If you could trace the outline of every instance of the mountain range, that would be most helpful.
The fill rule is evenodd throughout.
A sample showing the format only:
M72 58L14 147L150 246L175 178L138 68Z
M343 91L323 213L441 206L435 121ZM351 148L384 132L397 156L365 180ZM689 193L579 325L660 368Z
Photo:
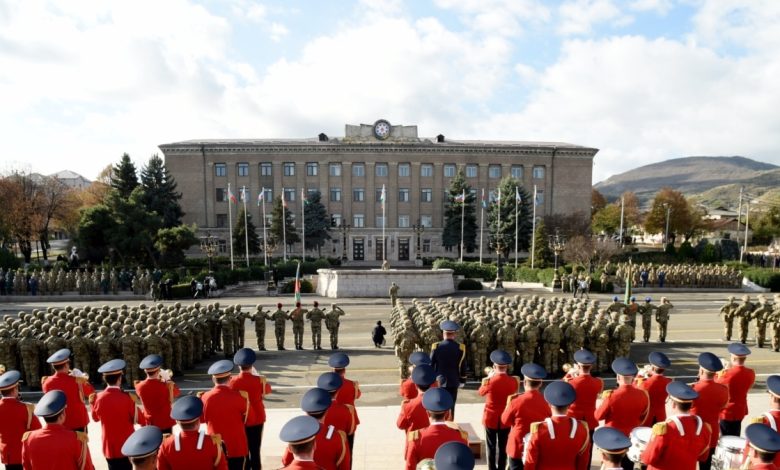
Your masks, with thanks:
M677 190L708 208L723 207L736 209L739 202L740 187L748 197L764 200L780 201L780 167L741 156L693 156L673 159L647 165L615 175L593 186L609 200L617 199L624 191L633 191L642 206L649 206L659 189L667 187Z

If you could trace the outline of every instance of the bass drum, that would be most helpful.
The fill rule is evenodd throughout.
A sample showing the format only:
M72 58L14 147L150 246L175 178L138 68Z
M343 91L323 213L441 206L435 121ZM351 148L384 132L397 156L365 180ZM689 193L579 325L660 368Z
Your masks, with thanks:
M743 452L746 446L746 439L735 436L722 436L719 440L718 445L715 450L712 461L712 470L736 470L740 469L743 459Z

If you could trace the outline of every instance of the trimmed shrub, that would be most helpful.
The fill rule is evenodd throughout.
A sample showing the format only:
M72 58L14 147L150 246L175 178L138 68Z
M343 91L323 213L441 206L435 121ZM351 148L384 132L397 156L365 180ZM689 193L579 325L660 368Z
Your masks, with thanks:
M176 284L171 287L171 297L174 299L184 299L192 297L191 289L190 284Z
M0 267L6 270L11 269L15 269L19 268L21 264L18 258L10 251L3 247L0 247Z
M312 283L306 279L301 279L301 293L313 293L314 289ZM284 286L282 293L289 294L294 292L294 281L290 281L292 282L287 282Z
M459 290L482 290L483 288L482 283L474 279L463 279L458 283L457 288Z
M466 262L462 263L445 259L437 259L433 264L433 269L452 269L455 275L461 275L467 278L496 279L496 266L492 264L483 264L481 265L477 262Z
M773 270L771 269L752 268L744 271L744 275L751 281L764 288L768 288L773 292L780 292L780 273L771 271Z

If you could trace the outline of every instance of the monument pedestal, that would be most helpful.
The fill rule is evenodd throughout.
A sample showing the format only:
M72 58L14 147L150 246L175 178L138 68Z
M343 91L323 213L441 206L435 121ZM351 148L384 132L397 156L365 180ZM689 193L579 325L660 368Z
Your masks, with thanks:
M424 298L448 295L455 291L454 285L453 270L449 269L425 270L421 269L403 270L361 270L339 269L318 269L317 295L333 298L364 297L389 297L389 288L394 281L399 287L399 295L403 297L419 297Z

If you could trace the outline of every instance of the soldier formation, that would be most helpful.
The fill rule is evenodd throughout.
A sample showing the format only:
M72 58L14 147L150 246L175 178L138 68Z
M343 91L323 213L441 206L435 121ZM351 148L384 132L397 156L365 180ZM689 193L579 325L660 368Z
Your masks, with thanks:
M326 313L319 309L316 302L311 310L305 311L298 305L292 313L282 310L279 304L275 313L266 312L259 304L254 312L244 311L240 305L221 306L218 302L203 305L197 302L187 306L177 302L170 305L163 304L113 307L51 307L45 310L20 311L18 316L5 315L0 325L0 364L9 370L18 370L23 374L24 382L32 388L41 388L41 377L48 369L45 359L58 350L68 347L73 353L74 367L86 376L96 378L98 366L115 357L123 357L128 365L128 379L137 381L139 360L147 355L156 354L163 357L164 367L178 374L202 360L219 353L229 357L244 346L245 322L249 319L254 321L258 350L265 350L265 324L267 320L273 321L277 343L280 350L284 349L284 335L287 321L292 322L297 349L303 349L303 321L310 321L313 349L320 349L322 321L330 333L331 349L338 349L339 319L345 312L334 303Z
M21 268L14 270L6 270L0 269L0 295L62 295L67 292L82 295L99 295L118 294L120 290L130 290L136 295L146 295L152 293L153 285L159 284L162 274L159 270L152 272L138 268L136 271L98 268L91 272L87 270L67 270L56 267L50 270L38 270L26 271Z
M742 344L746 344L749 334L750 323L754 321L754 338L756 347L763 348L767 341L767 330L771 323L771 344L773 352L780 352L780 294L774 294L772 303L765 296L760 294L754 303L749 295L743 295L740 302L736 301L734 296L729 297L726 304L720 309L719 315L724 323L724 339L730 342L734 331L735 322L739 327L739 339Z
M598 359L593 371L606 371L614 358L628 356L631 344L636 337L637 315L642 319L644 341L649 341L651 322L654 314L659 328L659 341L665 341L666 331L672 305L665 297L657 307L648 296L642 305L637 304L633 297L627 306L614 297L613 302L603 308L597 300L588 301L581 299L516 295L512 297L500 296L494 299L482 298L465 298L460 302L450 298L445 301L430 299L426 302L414 298L408 306L399 301L392 310L390 323L402 378L409 377L409 357L415 350L430 351L441 338L440 322L447 319L457 322L462 328L459 340L465 344L467 368L476 379L484 376L490 350L500 349L507 352L514 359L508 370L519 370L519 366L525 363L537 362L552 374L565 372L564 364L572 364L574 353L584 347L592 351Z
M618 263L614 265L606 264L604 271L610 274L614 273L613 281L616 285L623 286L627 275L630 271L632 285L644 287L657 287L661 288L668 287L707 288L741 288L743 276L742 271L723 265L698 265L690 264L656 265L649 263L636 264L628 263Z

